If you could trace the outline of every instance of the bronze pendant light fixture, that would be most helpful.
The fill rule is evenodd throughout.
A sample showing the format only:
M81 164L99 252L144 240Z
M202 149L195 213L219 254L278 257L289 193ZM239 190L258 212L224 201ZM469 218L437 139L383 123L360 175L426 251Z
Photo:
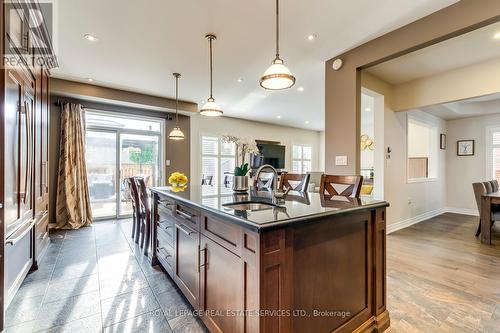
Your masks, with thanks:
M185 137L179 126L178 109L178 93L179 79L182 75L178 73L173 73L174 78L175 76L176 88L176 125L169 135L169 139L178 141L180 140L184 140Z
M279 49L279 0L276 0L276 54L275 58L272 62L272 65L267 69L263 75L260 80L260 85L264 88L270 90L280 90L287 89L291 87L295 84L296 78L292 74L290 70L284 65L284 61L280 58Z
M212 44L213 40L216 40L216 36L212 34L208 34L205 36L209 42L210 56L209 60L210 66L210 95L206 103L202 107L199 112L201 115L213 117L222 116L223 112L221 108L215 101L213 97L213 73L212 75L213 70L212 49Z

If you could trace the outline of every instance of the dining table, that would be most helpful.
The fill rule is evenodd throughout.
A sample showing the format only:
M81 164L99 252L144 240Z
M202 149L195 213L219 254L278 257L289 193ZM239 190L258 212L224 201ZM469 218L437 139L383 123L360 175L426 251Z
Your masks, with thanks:
M488 193L482 195L481 204L481 211L480 215L481 223L481 243L486 244L491 244L492 212L492 205L500 205L500 191L495 192Z

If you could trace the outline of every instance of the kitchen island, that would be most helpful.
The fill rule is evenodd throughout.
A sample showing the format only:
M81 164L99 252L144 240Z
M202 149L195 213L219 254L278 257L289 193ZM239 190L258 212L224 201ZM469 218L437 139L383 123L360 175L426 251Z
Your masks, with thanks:
M153 188L152 263L161 265L171 277L211 332L240 333L266 333L381 332L389 327L389 314L386 308L386 227L385 216L386 202L342 197L330 197L314 193L290 192L286 199L276 200L271 192L252 189L245 194L233 194L230 189L210 186L197 186L181 191L167 187Z

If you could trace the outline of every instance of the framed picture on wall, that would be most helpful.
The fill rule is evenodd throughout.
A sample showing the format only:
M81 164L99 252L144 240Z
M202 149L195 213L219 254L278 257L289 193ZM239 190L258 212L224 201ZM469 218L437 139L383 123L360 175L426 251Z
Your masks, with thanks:
M457 156L474 156L474 149L475 141L473 140L458 140L457 143Z
M446 148L447 141L446 140L446 134L440 134L440 149L445 150Z

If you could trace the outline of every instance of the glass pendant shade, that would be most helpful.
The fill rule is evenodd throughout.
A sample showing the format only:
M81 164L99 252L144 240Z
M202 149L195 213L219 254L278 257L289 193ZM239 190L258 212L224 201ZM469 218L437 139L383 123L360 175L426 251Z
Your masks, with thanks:
M174 140L182 140L185 138L184 134L181 130L180 127L176 126L170 133L169 135L169 139Z
M216 38L216 36L212 34L208 34L204 37L209 41L209 56L210 78L210 94L208 99L206 103L202 107L199 111L200 114L204 116L215 117L222 116L223 112L222 108L216 103L213 97L213 58L212 43Z
M263 88L271 90L278 90L287 89L293 86L296 80L288 68L284 65L282 59L276 58L272 63L272 64L265 72L262 76L260 80L260 84Z
M206 116L215 117L223 115L223 111L221 107L217 104L213 98L209 98L207 101L200 110L200 114Z
M179 94L179 79L182 75L178 73L172 73L175 78L175 82L176 108L176 125L169 135L169 139L177 141L182 140L185 138L184 134L181 130L179 124L178 110Z

